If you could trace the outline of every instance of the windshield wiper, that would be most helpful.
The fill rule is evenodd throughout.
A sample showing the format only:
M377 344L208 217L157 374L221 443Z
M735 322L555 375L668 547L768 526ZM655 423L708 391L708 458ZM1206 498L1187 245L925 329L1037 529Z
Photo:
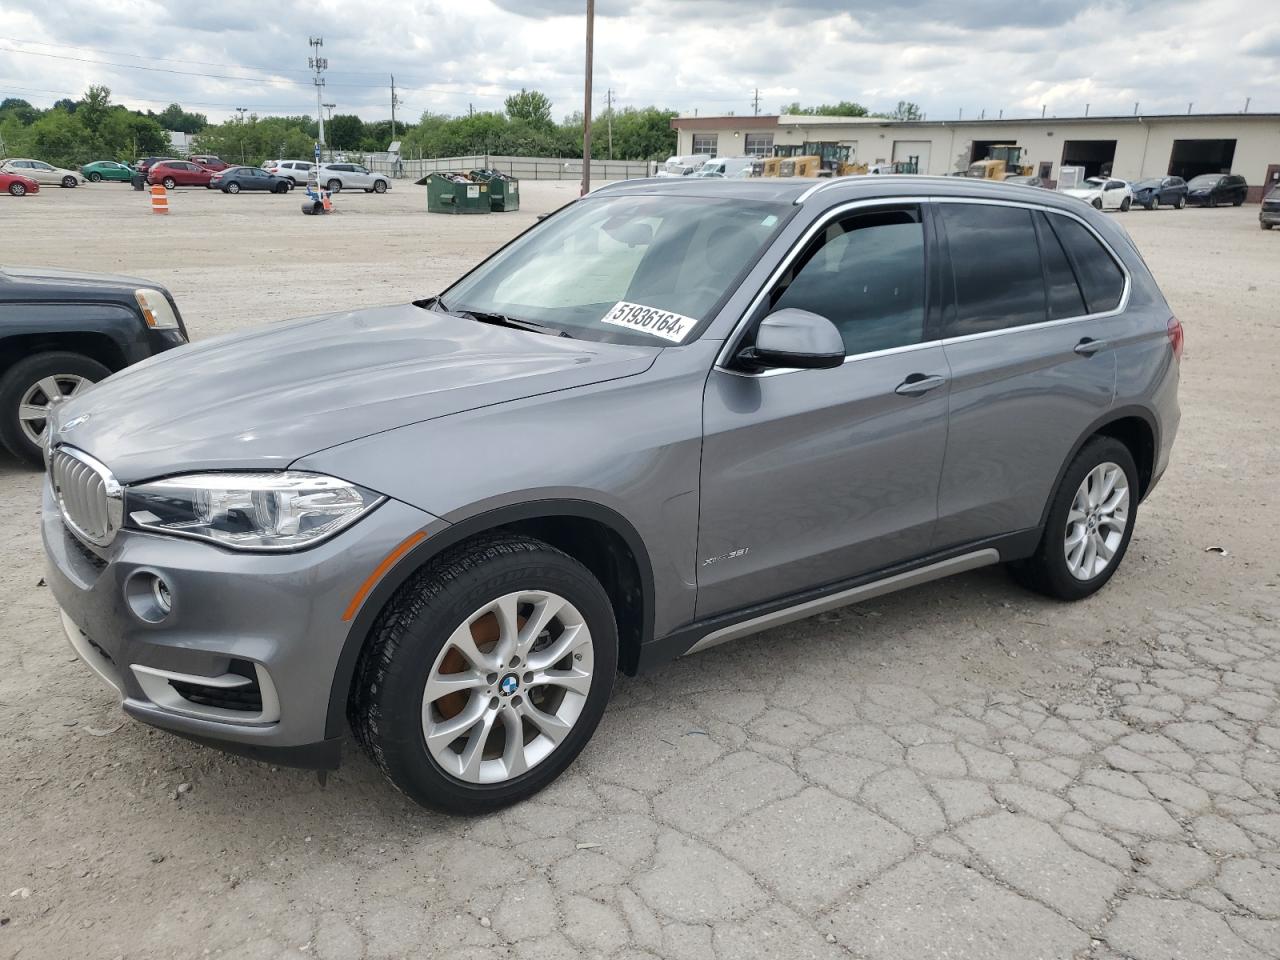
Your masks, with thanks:
M452 311L458 315L481 322L553 336L571 338L571 334L566 331L538 322L509 316L504 314L466 310Z

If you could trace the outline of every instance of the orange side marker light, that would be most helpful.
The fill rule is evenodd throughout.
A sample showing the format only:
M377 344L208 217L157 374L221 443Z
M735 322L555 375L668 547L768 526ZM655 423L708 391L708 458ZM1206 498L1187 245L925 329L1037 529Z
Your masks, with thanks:
M427 536L424 532L418 531L411 535L394 548L375 568L362 584L353 596L342 617L343 621L348 622L352 620L365 600L383 576L410 550Z

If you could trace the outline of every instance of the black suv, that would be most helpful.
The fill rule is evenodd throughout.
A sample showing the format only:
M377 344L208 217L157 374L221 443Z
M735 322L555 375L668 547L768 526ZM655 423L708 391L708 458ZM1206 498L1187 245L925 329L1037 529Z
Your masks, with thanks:
M80 274L50 269L0 268L0 443L17 457L39 466L49 411L88 386L133 363L187 342L186 329L170 292L149 281L109 275Z
M1203 174L1189 181L1187 187L1186 202L1192 205L1200 205L1212 207L1227 203L1237 207L1242 205L1246 199L1248 187L1245 178L1239 175Z

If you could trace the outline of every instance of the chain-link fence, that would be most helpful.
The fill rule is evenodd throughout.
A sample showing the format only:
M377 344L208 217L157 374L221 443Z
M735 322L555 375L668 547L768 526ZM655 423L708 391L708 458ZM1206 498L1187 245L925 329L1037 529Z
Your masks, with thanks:
M383 153L363 154L363 162L371 171L385 173L397 178L419 179L433 172L453 172L477 169L492 169L519 179L534 180L581 180L583 162L579 159L477 155L424 159L406 159ZM614 161L593 159L591 165L592 180L616 180L647 177L655 174L659 164L648 161Z

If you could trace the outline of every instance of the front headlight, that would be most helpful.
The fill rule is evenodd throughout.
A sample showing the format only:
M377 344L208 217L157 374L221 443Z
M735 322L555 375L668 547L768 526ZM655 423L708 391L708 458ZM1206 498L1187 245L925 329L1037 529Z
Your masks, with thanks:
M234 549L258 551L290 550L315 545L355 522L386 499L380 495L334 477L296 471L268 473L204 473L173 477L128 488L125 495L126 524L136 529L206 540Z
M143 314L144 320L151 329L178 329L178 320L167 297L160 291L148 288L135 289L135 298Z

